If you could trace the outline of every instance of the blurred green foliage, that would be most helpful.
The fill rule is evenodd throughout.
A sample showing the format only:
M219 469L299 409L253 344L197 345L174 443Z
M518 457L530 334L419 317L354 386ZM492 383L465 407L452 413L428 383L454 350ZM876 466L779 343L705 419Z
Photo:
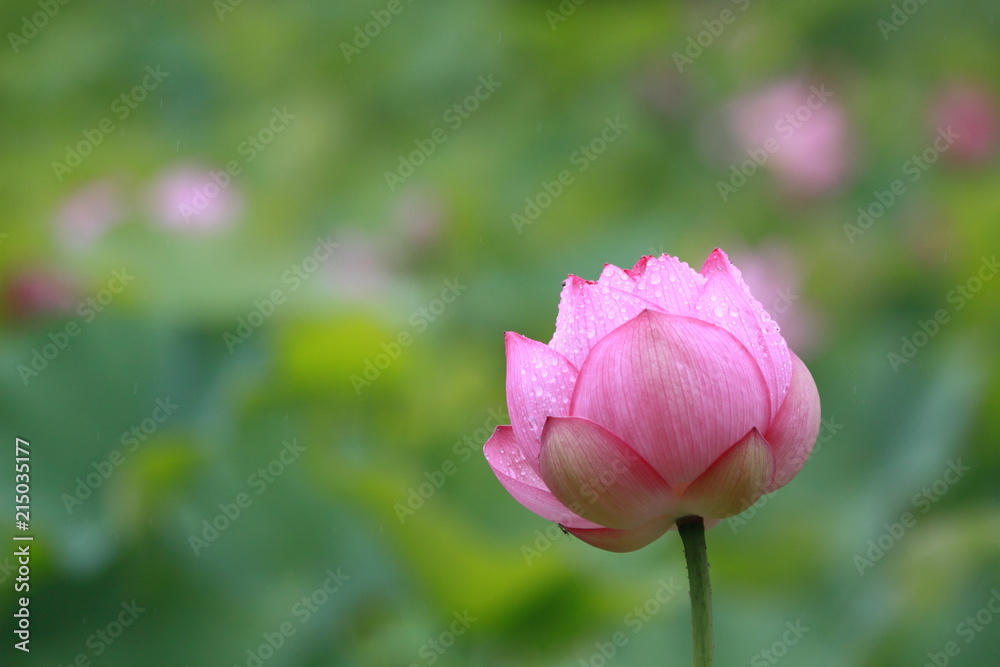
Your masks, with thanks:
M709 533L719 665L918 666L956 642L950 665L992 666L1000 652L1000 619L982 611L1000 585L998 283L986 279L959 310L947 295L972 279L1000 245L1000 169L995 153L972 165L942 157L854 242L844 231L936 136L930 110L941 90L956 82L977 82L996 95L998 4L989 2L526 2L291 2L65 3L14 0L1 7L0 103L0 270L5 302L0 343L4 518L12 523L14 438L32 443L31 653L15 651L13 541L0 555L4 665L187 665L683 665L690 654L687 594L654 597L677 581L686 590L680 543L673 533L640 552L618 556L586 547L520 507L498 484L478 451L504 409L503 330L550 339L561 281L571 272L595 280L604 262L630 267L642 254L668 252L697 266L714 246L769 262L768 248L781 247L799 268L777 286L793 290L788 320L809 308L817 316L800 352L817 379L827 420L818 452L792 484ZM726 110L734 99L787 78L830 85L851 129L851 167L836 190L796 197L765 167L724 202L717 186L746 155L725 140ZM165 221L155 189L177 168L228 174L202 227ZM599 135L609 118L628 127L580 172L572 156ZM949 316L910 358L893 366L890 357L942 308ZM574 176L528 225L513 222L566 169ZM709 42L680 72L675 63L691 39ZM788 622L809 628L795 643L783 643ZM108 287L116 269L134 276L120 291ZM907 511L916 518L897 540L893 527ZM969 470L942 488L951 461ZM177 405L162 421L157 400ZM340 244L325 257L317 238Z

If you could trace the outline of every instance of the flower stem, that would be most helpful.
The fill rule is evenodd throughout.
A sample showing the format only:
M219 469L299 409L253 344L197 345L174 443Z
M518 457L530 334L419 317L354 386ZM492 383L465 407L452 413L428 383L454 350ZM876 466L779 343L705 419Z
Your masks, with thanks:
M711 605L711 588L705 536L704 519L699 516L688 516L677 520L677 527L682 540L688 572L692 613L693 667L711 667L713 660L713 623Z

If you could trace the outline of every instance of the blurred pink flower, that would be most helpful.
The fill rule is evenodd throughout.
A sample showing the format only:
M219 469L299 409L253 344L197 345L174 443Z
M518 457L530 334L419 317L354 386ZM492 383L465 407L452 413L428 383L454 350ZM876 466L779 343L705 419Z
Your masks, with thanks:
M970 164L982 164L992 159L996 153L998 141L998 122L1000 122L1000 104L992 93L984 87L971 84L954 84L943 90L931 110L932 129L935 133L938 128L951 128L957 137L946 153L947 158L956 162Z
M832 90L825 85L809 85L799 80L785 80L736 100L730 108L729 121L737 142L743 153L739 159L748 158L764 165L776 175L782 188L792 195L813 196L834 190L844 183L851 167L850 134L845 115Z
M53 315L58 316L69 315L77 304L79 297L71 282L63 276L51 270L40 267L19 269L7 277L3 289L3 298L6 314L13 320L26 320Z
M124 219L125 209L119 187L110 180L101 180L86 186L71 194L56 213L54 221L57 239L65 245L72 248L84 248L89 246Z
M395 277L384 245L358 231L343 231L337 233L337 239L340 244L338 255L325 264L324 271L327 280L337 294L345 299L366 302L383 298L395 282Z
M428 250L437 244L440 239L445 217L445 208L441 199L429 191L418 189L407 189L396 200L393 212L394 221L405 245L404 251L412 253Z
M151 186L149 200L153 221L170 230L197 232L211 232L220 231L234 224L243 208L242 196L235 189L232 176L223 169L212 170L204 168L187 166L173 168L161 173Z
M588 544L612 551L632 551L651 543L687 515L701 516L711 524L743 511L764 494L776 490L792 479L808 458L818 434L821 403L809 369L788 348L777 327L721 250L713 251L699 273L672 256L642 257L630 271L607 265L596 283L571 276L564 284L554 336L548 345L510 332L506 334L508 409L512 424L497 427L483 451L500 484L526 508L557 523Z
M740 266L743 279L760 301L762 305L780 326L782 335L791 347L807 356L822 343L822 328L819 323L821 318L816 308L801 300L802 274L800 263L792 250L783 244L776 242L763 244L755 249L733 253L734 263Z

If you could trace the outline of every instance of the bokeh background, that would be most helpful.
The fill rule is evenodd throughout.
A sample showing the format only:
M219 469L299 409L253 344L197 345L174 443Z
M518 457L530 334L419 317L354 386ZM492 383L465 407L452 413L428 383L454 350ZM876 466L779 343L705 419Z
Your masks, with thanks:
M714 246L726 249L816 377L826 419L816 453L793 483L710 532L719 665L994 666L1000 655L1000 380L998 95L1000 4L984 1L458 2L72 2L15 0L0 7L0 97L1 491L4 522L14 534L14 437L28 439L31 453L31 652L14 650L15 542L0 553L3 665L503 665L682 665L690 663L689 614L681 546L675 532L633 555L606 554L565 536L507 496L480 455L481 443L505 415L503 331L550 339L562 280L570 273L595 280L605 262L629 267L643 254L671 253L698 267Z

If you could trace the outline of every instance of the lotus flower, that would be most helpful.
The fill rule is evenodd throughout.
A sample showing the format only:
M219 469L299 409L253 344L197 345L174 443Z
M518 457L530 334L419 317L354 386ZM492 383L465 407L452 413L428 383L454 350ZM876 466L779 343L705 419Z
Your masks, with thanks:
M593 546L619 552L637 550L660 537L682 517L701 516L709 527L750 507L758 498L788 483L806 461L820 429L820 405L816 384L804 364L788 348L775 323L755 299L725 253L717 249L710 254L699 273L672 256L642 257L630 271L607 265L596 283L572 276L564 283L554 336L548 345L511 332L506 333L508 411L512 424L498 426L483 448L487 461L505 489L524 506Z

